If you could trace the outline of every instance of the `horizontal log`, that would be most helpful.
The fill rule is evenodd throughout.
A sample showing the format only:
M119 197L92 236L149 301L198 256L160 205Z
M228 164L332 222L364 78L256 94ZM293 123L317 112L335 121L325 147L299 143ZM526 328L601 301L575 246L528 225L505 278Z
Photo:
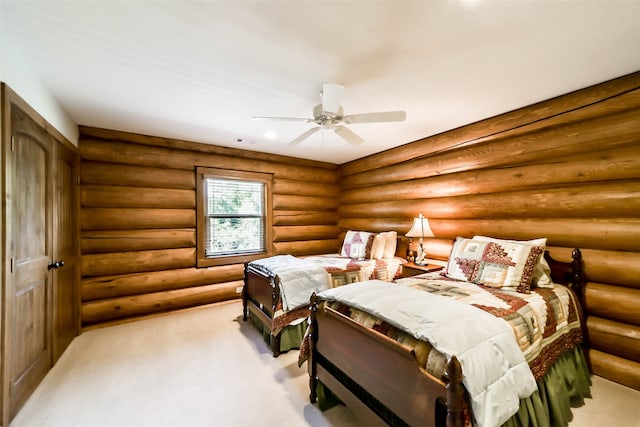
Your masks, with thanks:
M632 388L640 391L640 363L619 357L594 349L589 349L588 354L593 374Z
M587 317L587 325L589 340L589 347L611 354L638 362L640 362L640 326L632 325L613 321L593 316Z
M320 240L335 239L338 235L340 231L337 225L317 225L313 226L277 226L273 227L273 241L276 242L300 241L313 240Z
M82 279L82 300L87 301L124 296L143 294L218 283L242 280L244 272L243 263L207 268L188 268L129 274L104 276Z
M605 148L612 149L640 141L640 130L635 125L640 119L640 109L611 116L595 118L586 125L582 123L553 127L549 129L509 139L500 139L492 142L472 145L461 149L448 151L394 165L372 170L355 175L343 176L341 182L342 187L367 186L374 184L417 179L432 176L478 169L539 162L544 159L555 158L573 154L578 151L583 152L601 150Z
M196 213L195 209L152 209L130 208L83 208L80 213L82 230L118 230L141 229L165 229L188 228L195 228L196 224Z
M278 226L314 225L333 225L337 224L338 220L337 212L333 211L323 211L319 212L296 210L274 210L273 215L273 225Z
M117 130L112 130L83 126L79 126L81 139L101 139L134 143L176 149L194 151L210 155L222 155L240 157L248 157L273 162L277 162L336 170L336 165L331 163L305 159L288 156L253 151L202 143L174 139L163 137L151 136L126 132Z
M144 251L97 254L87 254L82 256L82 273L83 277L101 276L145 272L195 267L195 248L182 248L180 249L171 249Z
M453 239L457 236L490 235L499 238L523 240L528 236L547 237L548 246L560 246L570 248L585 248L630 251L640 251L640 218L602 219L567 218L557 219L553 218L537 219L439 219L430 220L430 226L436 237ZM411 224L409 219L403 229L408 231ZM341 227L344 221L340 221Z
M196 194L194 190L182 189L152 188L134 187L112 186L92 186L86 185L81 187L81 206L86 207L129 208L152 208L175 209L196 209Z
M640 252L632 252L608 250L604 250L582 249L582 255L584 267L583 271L586 279L590 281L635 288L640 290Z
M144 166L148 167L193 170L195 166L228 169L232 164L234 170L239 170L266 173L272 173L277 178L335 184L338 178L337 171L314 167L308 167L256 159L251 156L241 157L214 154L208 155L195 151L149 146L124 142L82 138L79 142L79 152L82 160L97 161L112 163Z
M593 282L588 282L585 287L585 300L586 310L589 314L604 318L634 325L640 326L640 289L635 289L616 286Z
M88 302L82 304L81 311L84 326L111 320L164 312L237 298L239 294L237 289L243 286L242 280L233 282L221 283L155 293Z
M191 189L195 190L195 172L192 170L184 170L165 168L158 168L86 161L83 161L81 165L81 184L108 185L117 185L131 187L169 188L186 189Z
M484 235L504 239L527 240L533 238L547 237L548 246L558 246L570 248L585 248L637 251L640 249L640 219L631 218L615 219L574 219L570 218L552 219L436 219L430 220L430 227L437 238L454 240L457 236L465 236ZM381 219L372 217L370 218L348 218L339 220L339 225L341 229L361 230L368 229L378 232L388 230L394 230L401 234L407 233L411 227L412 219Z
M280 195L274 194L272 197L274 210L291 210L324 211L328 211L337 210L340 201L336 198L287 195Z
M316 240L297 242L277 242L273 244L275 254L289 254L298 256L322 254L329 254L338 253L342 242L336 239L331 239L329 240Z
M471 218L503 218L534 217L538 218L549 217L561 217L565 212L570 212L572 217L636 217L640 211L640 181L614 181L606 183L587 184L502 193L484 194L453 197L351 204L342 204L337 212L341 218L358 217L398 218L406 214L407 203L430 218L446 218L450 219Z
M409 181L401 181L343 190L340 195L342 204L400 200L413 200L438 197L448 197L471 194L481 194L512 191L552 186L556 187L567 184L629 179L637 178L640 174L640 144L632 144L612 150L602 150L545 160L535 164L491 169L476 170L440 175Z
M412 218L397 219L383 218L340 218L338 225L343 230L367 230L374 232L395 231L400 235L406 234L410 229L413 221Z
M447 261L451 252L453 245L453 240L445 239L425 238L423 241L423 249L425 254L427 258L432 259ZM412 239L411 250L416 251L418 250L419 243L417 238Z
M83 254L136 251L159 249L169 249L191 247L196 247L196 238L195 229L152 229L150 230L127 230L83 231L81 239L81 250Z
M640 73L636 73L557 97L496 116L446 132L341 165L340 172L343 176L355 174L403 162L409 160L477 141L487 141L492 137L498 138L505 133L513 130L537 128L572 121L581 121L594 117L610 114L632 108L637 105L637 89L640 85Z
M305 181L297 181L278 179L273 179L273 194L280 194L304 196L309 196L333 198L338 198L339 194L339 189L337 185L330 185L322 183L309 182Z

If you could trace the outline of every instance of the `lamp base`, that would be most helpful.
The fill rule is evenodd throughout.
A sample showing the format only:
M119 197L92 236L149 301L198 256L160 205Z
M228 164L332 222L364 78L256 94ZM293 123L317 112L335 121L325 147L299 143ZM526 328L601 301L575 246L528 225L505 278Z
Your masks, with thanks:
M421 242L418 248L417 254L414 261L415 264L421 266L426 265L427 263L425 259L426 255L423 249L422 244Z

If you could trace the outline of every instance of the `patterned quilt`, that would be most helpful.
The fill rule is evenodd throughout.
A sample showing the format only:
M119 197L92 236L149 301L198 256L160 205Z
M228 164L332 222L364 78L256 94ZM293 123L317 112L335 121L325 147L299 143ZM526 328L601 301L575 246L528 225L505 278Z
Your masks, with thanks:
M401 264L405 262L402 258L384 259L354 260L350 258L343 257L339 254L325 254L300 258L301 261L323 267L327 273L330 287L336 287L351 283L373 279L390 281L402 274ZM276 336L286 325L299 323L309 316L308 305L291 309L287 309L284 305L282 295L278 301L273 315L271 333ZM252 265L267 274L271 273L253 261ZM313 291L309 291L306 300L308 301ZM281 293L283 289L281 285Z
M536 380L541 378L560 355L582 341L579 306L573 292L564 286L556 285L552 288L534 288L530 294L510 292L447 278L436 272L397 280L397 284L449 297L475 306L508 322ZM414 350L419 365L438 378L443 378L446 361L445 356L433 348L431 344L414 338L411 334L358 309L337 302L327 303L330 307L364 325L381 333ZM299 361L300 366L308 357L308 343L306 339L301 349Z

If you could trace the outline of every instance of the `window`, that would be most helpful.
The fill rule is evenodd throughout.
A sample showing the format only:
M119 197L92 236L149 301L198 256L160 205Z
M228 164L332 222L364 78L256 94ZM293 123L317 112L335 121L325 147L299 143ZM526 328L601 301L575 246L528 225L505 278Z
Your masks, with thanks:
M248 261L269 255L271 243L271 175L267 174L207 168L197 168L197 184L198 266L222 265Z

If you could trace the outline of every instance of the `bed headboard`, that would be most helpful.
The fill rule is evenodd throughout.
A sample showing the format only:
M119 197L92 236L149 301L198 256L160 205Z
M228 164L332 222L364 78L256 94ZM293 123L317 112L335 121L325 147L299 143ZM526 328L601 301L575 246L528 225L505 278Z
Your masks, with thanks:
M574 291L577 296L582 307L584 307L583 278L582 267L582 255L580 249L577 248L572 251L572 261L569 262L561 261L552 258L549 252L545 251L544 256L549 264L551 271L551 276L554 283L564 284Z

